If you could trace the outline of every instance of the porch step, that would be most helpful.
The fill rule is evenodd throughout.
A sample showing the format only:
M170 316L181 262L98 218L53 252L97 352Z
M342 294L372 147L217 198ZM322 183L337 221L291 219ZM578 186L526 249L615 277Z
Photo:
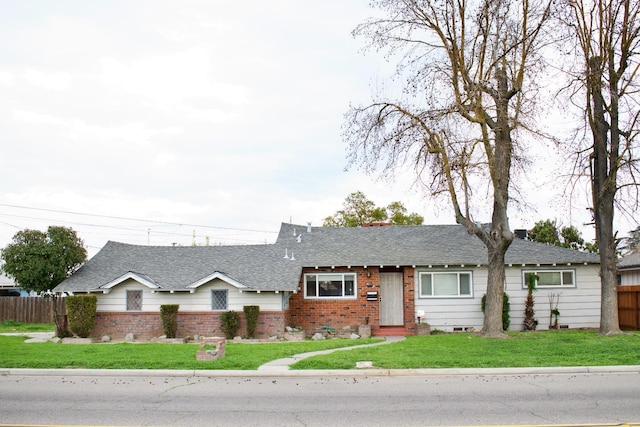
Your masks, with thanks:
M404 326L381 326L380 329L373 331L372 334L374 336L406 336L407 334L406 330Z

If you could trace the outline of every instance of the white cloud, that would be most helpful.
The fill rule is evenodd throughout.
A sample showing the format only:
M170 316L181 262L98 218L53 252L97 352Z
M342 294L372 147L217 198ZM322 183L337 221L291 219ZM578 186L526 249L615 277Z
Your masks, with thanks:
M133 144L145 146L150 145L153 138L162 135L177 135L181 133L181 129L176 127L154 128L150 128L143 123L124 123L114 127L106 127L88 124L81 120L76 118L63 118L31 111L16 110L13 115L14 119L31 124L40 124L57 126L66 130L70 139L83 141L90 140L94 142L128 144Z
M0 70L0 84L7 86L11 86L15 85L15 76L11 72L3 70Z
M70 74L65 72L46 73L41 71L29 69L25 72L24 76L26 80L33 84L46 89L54 91L64 91L69 89L72 80Z
M164 55L149 56L125 63L115 58L105 58L101 59L103 74L100 78L106 85L117 90L122 90L145 98L159 108L170 109L176 108L185 102L192 102L199 99L210 99L222 107L238 107L248 102L248 91L245 87L227 82L213 80L213 67L209 50L199 47L193 47L186 50Z
M359 51L364 41L352 39L350 31L370 14L366 1L315 0L302 2L295 0L213 2L204 0L167 1L157 0L94 2L71 0L51 6L42 1L36 9L20 1L0 17L0 32L15 43L0 45L0 123L5 141L0 162L0 179L5 190L0 192L0 248L18 228L46 226L51 221L69 222L96 251L108 239L144 244L191 244L194 227L162 223L206 225L195 230L201 244L205 235L220 243L258 243L272 239L282 220L320 225L323 218L339 210L346 195L360 189L379 206L401 200L410 211L422 214L427 223L454 221L447 199L432 201L414 188L410 169L394 183L376 181L352 168L346 173L345 145L340 133L347 104L365 102L371 97L371 81L382 80L393 66L373 54L363 57ZM556 196L562 189L552 187L544 175L536 175L529 199L538 211L512 212L513 227L528 227L536 220L558 215L567 222L568 212L582 212L582 199L571 205ZM23 210L1 206L5 204L158 221L151 223ZM241 230L261 230L269 233L252 233ZM548 163L549 154L540 160Z

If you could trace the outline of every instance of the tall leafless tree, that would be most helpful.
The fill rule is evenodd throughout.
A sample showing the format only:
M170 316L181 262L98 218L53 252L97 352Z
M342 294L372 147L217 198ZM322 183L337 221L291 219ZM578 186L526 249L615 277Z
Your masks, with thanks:
M581 72L574 81L578 83L578 89L575 93L584 96L583 102L577 102L583 110L590 136L584 139L584 145L579 147L577 164L588 170L591 183L595 229L600 256L601 294L601 311L600 334L620 334L616 288L617 284L616 251L618 241L614 226L614 217L617 202L619 208L635 211L638 205L637 179L638 137L640 130L640 98L638 82L640 69L640 2L636 0L568 0L572 15L566 19L573 31L573 40L577 40L577 56L582 63Z
M549 16L549 2L544 0L373 0L372 5L383 11L384 17L370 19L356 28L353 34L367 37L371 47L385 50L398 58L397 76L401 82L401 91L391 99L380 96L369 105L352 107L346 116L344 137L350 147L349 159L371 173L391 174L398 168L410 164L414 166L419 180L425 183L432 195L447 195L454 210L456 221L481 240L488 249L488 277L485 316L482 332L484 336L504 336L502 316L505 276L505 254L513 239L507 211L510 201L511 177L515 164L524 158L518 131L529 127L527 121L535 93L532 75L539 64L538 56L545 23ZM480 212L491 205L491 224L483 226L475 215Z

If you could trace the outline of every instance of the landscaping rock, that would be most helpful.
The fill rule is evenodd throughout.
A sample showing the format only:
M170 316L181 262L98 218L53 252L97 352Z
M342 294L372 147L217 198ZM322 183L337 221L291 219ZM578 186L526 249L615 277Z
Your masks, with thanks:
M360 337L359 335L355 333L351 333L350 338L351 339L359 339Z
M91 338L67 337L69 338L64 338L62 339L62 343L67 344L89 344L93 343L93 339Z
M166 335L162 335L164 336L155 337L151 338L150 342L157 343L178 344L186 343L189 340L186 338L167 338Z
M196 352L196 360L201 361L217 360L218 359L225 356L225 339L222 337L201 337L200 344L200 350ZM215 349L208 349L204 348L208 345L215 345Z
M371 325L367 324L362 324L358 326L358 335L359 335L363 338L367 338L371 337Z
M102 335L101 341L104 342L110 342L111 340L111 339L108 335L104 335L103 337Z
M291 330L284 333L283 338L284 340L289 341L304 341L305 337L305 331L295 330Z
M311 337L311 339L315 341L319 340L323 340L326 339L324 335L322 333L318 332Z
M373 362L371 361L359 361L357 362L356 363L356 367L357 369L361 369L372 368L373 366Z
M127 342L133 342L134 340L134 334L132 333L127 333L125 336L124 341Z

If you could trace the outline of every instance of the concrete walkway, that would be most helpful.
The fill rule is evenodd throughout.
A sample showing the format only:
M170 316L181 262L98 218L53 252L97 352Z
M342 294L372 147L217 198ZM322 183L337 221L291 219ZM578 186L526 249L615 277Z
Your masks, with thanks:
M371 347L399 342L405 340L405 336L391 336L385 337L385 341L369 344L365 344L353 346L311 352L298 354L285 358L271 361L259 367L257 371L272 373L276 373L286 371L288 371L290 366L300 360L307 358L325 354L329 354L338 351L344 351L367 347Z
M0 335L11 336L28 336L29 338L25 340L25 344L26 343L47 342L48 341L55 337L55 332L16 332L12 333L0 333Z

